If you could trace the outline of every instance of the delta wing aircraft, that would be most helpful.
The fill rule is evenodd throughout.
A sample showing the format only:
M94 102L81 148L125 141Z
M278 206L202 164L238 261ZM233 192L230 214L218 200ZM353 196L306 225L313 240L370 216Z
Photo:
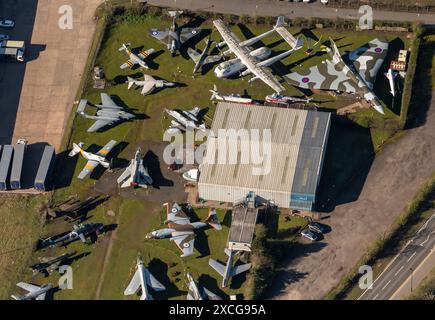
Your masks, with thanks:
M191 28L179 27L176 22L177 17L183 13L183 11L168 11L169 16L173 18L172 26L168 29L163 30L153 29L150 30L150 35L158 40L163 43L166 44L172 55L175 55L176 51L179 51L182 45L187 41L201 32L201 28Z
M199 112L200 114L201 108L196 107L191 110L187 111L181 111L181 112L174 110L165 109L166 113L175 119L171 121L171 126L167 130L167 132L172 133L177 133L185 131L189 128L196 129L203 131L207 130L205 124L200 124L198 118Z
M232 250L225 248L225 253L227 254L228 258L226 265L224 265L213 259L209 259L209 265L223 277L222 283L222 287L228 286L229 280L233 277L244 272L248 271L251 267L251 263L243 264L244 265L233 266L233 258L239 253Z
M136 65L140 65L141 67L145 69L149 69L149 67L144 60L150 55L156 51L152 48L145 51L142 51L138 54L133 53L129 48L130 44L125 44L123 43L121 47L120 46L119 51L125 51L127 54L129 58L125 63L120 66L120 69L125 70L123 69L132 68Z
M111 97L107 94L101 92L101 105L94 106L98 109L96 115L87 115L84 111L88 103L88 100L81 100L77 109L77 113L86 118L96 120L94 124L86 131L90 133L94 132L101 131L103 128L121 121L127 121L135 118L135 115L129 113L123 110L123 108L115 104Z
M110 168L110 163L105 159L117 143L115 140L111 140L99 151L95 154L88 152L83 150L84 143L80 142L78 145L73 142L73 148L69 155L71 157L73 157L79 153L88 161L83 170L79 173L78 178L82 180L92 173L95 168L99 165L101 165L106 169Z
M158 281L149 271L143 264L143 260L139 257L137 259L136 270L129 284L125 290L123 295L132 295L136 293L140 289L142 294L141 295L140 300L153 300L153 298L148 291L148 286L154 290L158 292L166 290L165 286Z
M153 77L150 75L144 74L144 80L136 80L130 77L127 77L128 89L129 90L134 86L143 87L141 93L143 95L149 94L153 92L155 89L167 87L172 87L176 86L176 83L170 82L163 80L157 80Z
M24 295L11 295L12 298L16 300L45 300L47 292L54 288L52 284L48 284L40 286L22 282L15 284L19 287L27 291L28 293Z
M388 44L387 40L373 39L367 44L343 56L340 53L334 41L330 38L331 48L326 49L332 58L323 62L304 71L291 73L286 76L290 84L301 88L310 89L331 90L357 94L361 96L371 104L375 110L384 115L384 110L380 101L372 90L378 72L387 54Z
M226 78L238 73L241 77L252 73L254 76L248 82L260 79L273 89L277 94L285 90L285 89L266 67L288 56L293 52L302 48L303 42L301 38L295 39L284 27L284 17L281 16L272 30L266 32L258 36L242 42L235 34L230 31L223 21L219 19L212 22L219 32L229 49L222 54L227 57L232 52L237 58L223 62L215 68L215 75L219 78ZM263 47L253 50L249 47L261 39L275 31L277 31L292 48L292 49L277 55L269 58L271 51L268 47ZM219 43L218 48L224 45Z
M219 221L215 210L210 210L208 217L204 222L195 222L191 223L190 219L177 203L174 203L171 210L169 210L169 204L165 203L164 205L167 209L167 219L165 222L169 228L166 228L154 231L146 235L146 239L161 239L168 238L175 243L182 252L181 257L186 257L193 254L195 234L194 230L203 228L209 226L217 230L221 230L222 227Z
M187 300L222 300L220 297L206 288L202 286L200 287L195 281L190 273L187 273L186 276L188 280L188 291Z
M123 174L117 179L117 183L121 185L121 188L126 188L131 186L136 187L146 188L153 183L153 181L149 174L147 170L144 166L140 148L139 147L135 154L135 157L131 161L129 167L127 167Z
M204 50L200 53L194 49L192 48L188 48L187 52L189 56L193 61L195 64L193 71L193 74L195 74L204 66L208 64L215 63L221 60L222 59L222 55L208 55L208 53L213 42L211 39L207 39L209 40L206 40L206 45Z

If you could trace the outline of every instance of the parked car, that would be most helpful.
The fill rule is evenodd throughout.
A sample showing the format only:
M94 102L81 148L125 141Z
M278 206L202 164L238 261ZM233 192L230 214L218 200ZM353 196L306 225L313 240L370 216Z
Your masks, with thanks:
M318 236L313 232L310 230L306 229L301 232L301 236L305 237L312 241L316 241L318 240Z
M9 40L9 36L5 34L0 34L0 41L2 41Z
M323 233L327 232L326 226L316 222L313 221L308 224L308 228L312 231L319 233Z
M0 20L0 27L9 28L13 28L15 26L15 22L13 20L9 20L7 19L5 20Z

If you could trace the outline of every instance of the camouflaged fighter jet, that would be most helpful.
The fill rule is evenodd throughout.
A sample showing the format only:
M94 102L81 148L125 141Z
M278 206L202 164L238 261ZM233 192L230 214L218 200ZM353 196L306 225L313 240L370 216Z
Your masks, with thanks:
M127 54L129 58L125 63L120 66L120 69L125 70L123 69L132 68L136 65L140 65L142 68L149 69L149 67L145 62L144 60L151 54L155 52L156 51L152 48L145 51L142 51L138 54L133 53L129 48L130 44L129 43L127 44L122 44L122 45L119 49L119 51L125 51Z
M61 264L72 257L78 252L76 251L72 251L61 255L57 257L46 258L44 257L40 259L40 262L32 265L29 267L32 269L34 277L37 273L41 273L47 276L48 276L58 269Z
M173 18L172 26L168 29L163 30L153 29L150 30L150 35L158 40L163 43L167 45L168 51L169 49L171 53L174 57L176 51L179 51L182 45L187 41L201 32L200 28L179 28L176 22L177 17L183 13L183 11L168 11L169 16Z
M40 286L35 285L23 282L21 282L16 284L16 285L22 289L23 289L28 292L27 293L23 295L17 295L15 294L10 296L15 300L45 300L46 298L46 294L51 290L54 288L52 284L47 284Z
M205 40L206 44L205 49L200 54L199 52L192 48L188 48L187 52L189 56L195 64L193 71L193 74L195 74L204 66L211 63L215 63L221 60L223 56L221 55L209 55L208 53L213 42L210 38L207 40Z
M380 113L384 114L383 106L378 98L372 90L378 72L387 54L388 48L388 42L385 40L375 39L371 40L368 44L357 49L342 56L333 40L330 38L331 48L326 49L333 59L324 61L320 64L312 67L302 72L296 72L285 75L291 85L307 89L331 90L357 94L362 96L366 100L371 103L374 109Z
M107 127L121 121L128 121L134 119L136 116L123 110L123 108L115 104L111 97L105 93L101 93L101 105L95 105L94 107L98 109L96 115L90 115L85 113L85 109L88 104L88 101L84 99L81 100L77 109L77 113L83 117L89 119L96 120L92 126L88 128L87 132L92 133L102 131Z
M167 220L164 222L169 226L166 228L154 231L146 235L146 239L162 239L170 237L170 240L175 242L175 243L183 253L180 257L186 257L193 254L194 243L195 235L194 230L210 226L217 230L221 230L222 227L219 221L215 210L211 209L207 218L204 222L195 222L191 223L190 219L177 203L174 203L170 211L169 208L169 204L167 202L162 206L166 206L167 210Z

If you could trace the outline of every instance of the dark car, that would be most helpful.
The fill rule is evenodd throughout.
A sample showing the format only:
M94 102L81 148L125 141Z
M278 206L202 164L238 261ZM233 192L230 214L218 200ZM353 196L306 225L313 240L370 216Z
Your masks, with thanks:
M325 225L315 222L311 222L308 224L308 228L312 231L319 233L323 233L322 234L327 232L327 229Z

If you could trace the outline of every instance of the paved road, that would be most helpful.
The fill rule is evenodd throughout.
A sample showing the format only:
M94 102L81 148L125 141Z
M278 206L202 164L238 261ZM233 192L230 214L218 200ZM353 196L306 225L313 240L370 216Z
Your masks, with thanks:
M148 0L148 4L184 9L188 9L192 11L198 11L196 10L242 15L240 14L254 15L273 16L284 15L289 18L303 17L308 18L312 17L331 18L338 18L359 19L358 9L337 9L322 5L318 2L309 4L305 3L289 3L285 1L261 0L218 0ZM435 24L435 14L422 14L403 12L394 12L374 10L374 20L405 21L421 21L427 24Z
M47 142L59 148L66 123L73 104L87 59L92 41L95 28L95 22L93 18L95 10L102 0L75 1L67 0L2 0L1 12L2 16L13 18L18 24L11 34L14 39L26 40L27 54L27 64L7 63L2 63L3 69L0 73L0 104L6 117L0 117L0 143L10 143L19 138L25 138L31 143ZM73 30L64 30L60 28L58 23L61 17L59 10L62 5L70 5L73 10Z
M422 227L412 239L373 283L372 289L367 290L360 296L359 300L384 300L391 299L396 292L408 281L414 281L411 285L415 288L418 284L427 274L425 271L430 270L434 265L432 264L433 260L431 256L435 256L434 250L435 242L435 213ZM428 260L428 268L419 268L419 267ZM413 279L409 279L412 275Z

